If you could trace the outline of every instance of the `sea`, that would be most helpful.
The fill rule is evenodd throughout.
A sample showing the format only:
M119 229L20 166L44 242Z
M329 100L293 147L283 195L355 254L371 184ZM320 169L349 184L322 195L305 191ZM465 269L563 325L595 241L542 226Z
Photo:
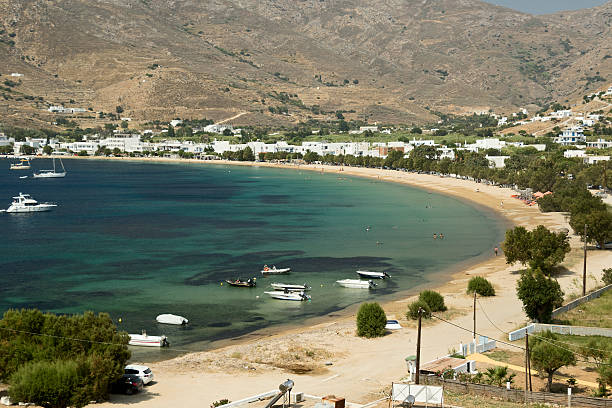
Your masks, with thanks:
M13 197L21 192L30 194L39 201L58 204L52 212L29 214L0 214L0 314L11 308L35 308L56 313L107 312L125 332L168 335L171 350L144 350L133 348L135 356L145 360L168 358L185 351L209 349L219 342L266 329L300 326L313 318L331 315L365 301L388 301L432 283L443 281L462 266L486 259L503 238L505 223L490 210L470 202L408 186L336 173L289 169L208 164L63 159L68 175L57 179L33 179L30 171L9 171L9 160L0 160L0 208L8 208ZM271 299L264 293L272 282L307 284L311 286L311 301L291 302ZM381 282L375 290L346 289L335 283L338 279L357 278L356 270L385 271L393 277ZM158 325L154 319L160 313L178 314L190 320L186 327ZM264 277L260 272L264 265L292 268L290 275ZM256 288L230 287L223 281L238 278L256 278ZM33 170L53 167L49 159L33 159ZM443 233L444 239L433 239L433 234Z

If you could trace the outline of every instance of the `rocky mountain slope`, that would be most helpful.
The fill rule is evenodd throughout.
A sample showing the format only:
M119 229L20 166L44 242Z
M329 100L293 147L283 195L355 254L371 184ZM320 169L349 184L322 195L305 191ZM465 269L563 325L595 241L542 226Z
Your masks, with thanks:
M501 111L532 104L571 100L612 80L612 2L596 8L536 17L474 0L25 0L0 0L0 74L14 84L1 85L0 114L8 121L46 122L44 110L49 103L113 112L119 105L125 110L122 115L141 120L165 120L176 117L211 118L217 120L247 111L235 121L260 124L334 118L334 111L346 111L345 116L379 122L414 123L435 120L432 110L458 113L493 109ZM25 74L17 80L4 76L12 71Z

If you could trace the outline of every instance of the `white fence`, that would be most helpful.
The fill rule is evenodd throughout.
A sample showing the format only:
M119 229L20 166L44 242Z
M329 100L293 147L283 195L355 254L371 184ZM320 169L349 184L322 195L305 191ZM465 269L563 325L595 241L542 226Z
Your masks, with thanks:
M599 289L592 292L584 296L574 300L565 305L552 311L552 317L555 317L563 313L573 309L581 304L591 300L599 297L608 290L612 289L612 284Z
M443 405L443 387L439 386L392 383L392 400L395 402L407 402L410 395L413 396L416 403L433 404Z
M512 341L518 340L524 338L527 331L530 334L545 331L550 331L554 333L561 334L584 336L595 336L612 337L612 328L589 327L579 326L560 325L548 324L533 323L525 327L509 333L509 340Z
M479 340L478 344L473 341L469 343L465 344L461 343L459 346L459 354L463 355L464 357L470 354L478 353L482 353L496 348L496 341L483 336L479 336Z

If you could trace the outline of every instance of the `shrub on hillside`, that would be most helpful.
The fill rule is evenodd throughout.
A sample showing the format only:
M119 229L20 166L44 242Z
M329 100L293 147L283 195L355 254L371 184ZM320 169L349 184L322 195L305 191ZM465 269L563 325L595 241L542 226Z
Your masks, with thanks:
M604 269L603 272L602 280L606 286L612 284L612 268L606 268L608 269Z
M407 318L414 320L418 320L419 314L419 309L422 309L423 311L421 315L424 318L431 318L431 311L428 304L421 300L417 300L409 305L409 308L407 314Z
M470 279L468 283L467 292L469 294L476 293L481 296L495 296L495 291L491 283L486 279L482 277L477 276Z
M430 290L426 290L421 292L419 296L419 300L424 302L428 305L431 312L445 311L447 308L445 305L443 296L438 293L438 292Z
M385 312L378 303L363 303L360 308L357 315L357 336L369 338L383 336L385 333L385 328L387 320Z

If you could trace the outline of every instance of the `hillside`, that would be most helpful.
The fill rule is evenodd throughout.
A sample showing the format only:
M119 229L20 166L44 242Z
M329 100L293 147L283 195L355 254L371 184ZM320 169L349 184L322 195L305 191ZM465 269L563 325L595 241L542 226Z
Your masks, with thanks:
M125 115L138 120L166 120L176 117L211 118L217 120L245 112L236 123L293 123L311 118L332 119L336 110L349 111L344 116L381 122L414 123L436 120L429 110L458 113L494 109L498 112L532 104L574 99L612 79L612 1L597 8L536 17L474 0L208 0L0 0L0 74L17 84L1 86L0 113L6 122L48 123L52 118L43 110L50 104L90 108L95 111L115 112L115 106L122 106ZM6 76L10 72L24 73L20 83ZM288 115L276 113L277 107L288 107Z

